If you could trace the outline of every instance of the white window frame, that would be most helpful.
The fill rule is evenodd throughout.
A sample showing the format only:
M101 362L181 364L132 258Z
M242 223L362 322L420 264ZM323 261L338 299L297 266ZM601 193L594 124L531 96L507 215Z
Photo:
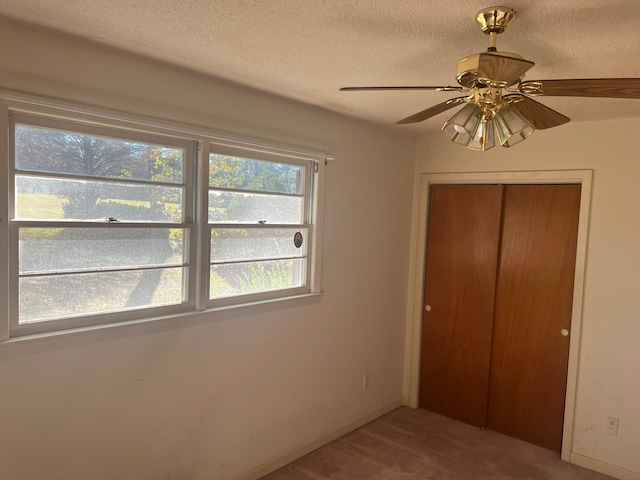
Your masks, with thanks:
M303 194L299 195L303 200L303 221L296 224L278 224L268 223L262 224L209 222L207 217L206 241L208 266L214 264L216 259L210 257L211 231L215 229L235 228L258 229L262 228L273 229L301 229L311 233L313 213L313 203L317 161L300 158L294 158L289 155L247 149L242 147L219 143L210 143L208 154L219 154L239 158L277 163L304 168L304 179ZM311 293L311 270L309 266L309 254L314 248L313 235L307 234L303 239L307 253L303 258L304 264L304 279L301 286L212 299L209 299L210 287L208 274L206 281L207 307L212 308L251 302L263 301L283 297L287 297ZM240 189L223 189L230 192L280 195L276 192L254 191ZM212 189L219 190L219 188L207 187L207 206L208 204L208 191Z
M138 319L152 316L169 315L194 310L195 276L190 271L195 263L195 195L194 176L196 143L192 141L124 130L108 127L81 123L10 111L9 116L9 182L8 187L10 211L9 216L9 259L9 329L13 337ZM183 192L183 205L184 209L181 222L107 222L95 220L77 221L53 220L22 220L14 218L16 201L15 182L16 176L22 173L15 168L15 125L39 127L82 134L175 147L184 150L183 181L179 184L155 182L129 181L130 184L160 185L181 188ZM185 300L178 304L164 306L153 306L110 312L63 317L63 318L20 324L18 308L19 304L19 228L97 228L120 229L124 228L151 229L182 229L185 233L185 260L182 265L188 272L182 287L185 294ZM34 172L34 175L51 178L63 178L69 180L89 180L98 182L119 183L119 178L90 177L66 174L53 174Z
M62 334L97 328L126 326L160 319L164 320L209 312L205 318L217 318L230 308L259 304L263 302L286 301L322 293L322 250L324 221L324 195L327 162L334 159L324 151L214 131L203 128L154 119L8 91L0 91L0 133L3 129L6 134L0 134L0 164L0 191L6 186L8 191L0 197L0 252L4 252L9 261L0 263L0 343L17 339L39 338L40 334ZM101 132L115 138L145 140L166 145L190 145L185 157L185 166L191 162L192 169L184 172L185 181L192 181L193 195L185 195L185 215L182 223L152 224L159 228L185 228L189 233L187 261L190 270L188 276L187 299L183 304L123 311L38 322L22 325L17 325L18 247L18 227L33 224L14 221L14 161L12 147L14 140L9 116L38 119L45 124L80 125L80 133ZM304 240L307 244L307 278L304 287L227 298L223 301L209 300L209 278L210 226L208 222L208 147L213 144L218 148L227 148L247 158L308 166L309 171L307 187L312 205L307 205L307 218L305 222L308 233ZM116 228L131 228L139 225L128 222ZM58 223L38 221L37 226L43 227ZM83 227L93 227L90 223L81 222Z

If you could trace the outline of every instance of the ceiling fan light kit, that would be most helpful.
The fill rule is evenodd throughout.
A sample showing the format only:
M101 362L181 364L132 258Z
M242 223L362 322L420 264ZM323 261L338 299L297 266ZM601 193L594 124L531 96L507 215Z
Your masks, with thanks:
M498 52L496 46L496 36L504 31L517 12L509 7L497 6L483 9L476 13L476 20L485 34L489 35L489 46L486 52L474 54L464 58L458 62L456 76L459 86L399 86L377 87L342 87L342 91L385 90L415 90L462 91L466 96L457 97L431 107L401 120L397 124L418 123L463 103L467 104L442 126L442 130L452 142L472 150L485 151L495 146L495 134L501 146L510 147L524 141L535 129L545 129L561 125L570 121L568 117L530 98L532 96L571 96L640 99L640 78L563 79L553 80L523 81L524 75L535 64L514 53Z
M499 143L504 147L510 147L527 138L536 128L514 109L508 106L490 118L478 107L472 104L467 104L457 113L443 125L442 130L452 142L477 151L485 151L495 146L495 132L497 132Z

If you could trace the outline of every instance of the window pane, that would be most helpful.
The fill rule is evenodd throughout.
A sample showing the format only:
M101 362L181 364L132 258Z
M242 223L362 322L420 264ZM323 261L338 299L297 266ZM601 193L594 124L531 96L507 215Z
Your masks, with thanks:
M290 194L302 194L304 190L304 167L286 164L263 161L211 153L209 157L209 187L216 187Z
M189 269L185 267L172 267L137 271L88 273L54 276L32 277L22 277L19 282L19 324L90 314L113 312L148 307L178 304L184 301L185 293L183 287Z
M182 221L183 201L182 188L177 187L134 185L122 183L91 181L25 176L16 176L16 219L25 220L43 219L54 220L92 220L105 221L110 217L123 221L141 221L178 222Z
M306 255L306 249L307 229L266 229L259 228L255 229L212 229L211 236L211 263L247 260L270 259L289 257L301 257ZM294 242L294 238L299 231L302 236L302 243L298 249Z
M66 131L23 125L15 125L15 165L18 170L113 178L127 178L175 183L182 183L184 164L184 150L177 148Z
M277 195L223 192L212 190L209 194L209 223L216 223L232 222L251 223L264 222L268 224L297 224L304 223L303 208L303 198Z
M305 282L304 259L288 259L282 260L221 265L212 265L210 269L210 299L263 292L303 286Z
M135 268L137 267L183 265L185 256L184 229L146 229L113 227L109 228L23 228L19 229L19 271L21 275L28 273L40 273L89 270Z

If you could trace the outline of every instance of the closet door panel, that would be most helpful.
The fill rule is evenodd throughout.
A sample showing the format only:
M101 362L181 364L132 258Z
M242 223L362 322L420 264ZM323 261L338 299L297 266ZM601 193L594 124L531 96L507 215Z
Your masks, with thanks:
M431 189L424 302L420 382L420 407L481 427L485 427L492 331L494 299L503 187L495 185L436 185Z
M489 393L488 427L495 430L559 452L561 445L569 345L569 337L562 334L563 329L570 332L580 195L580 185L508 185L504 193L503 226L496 293Z

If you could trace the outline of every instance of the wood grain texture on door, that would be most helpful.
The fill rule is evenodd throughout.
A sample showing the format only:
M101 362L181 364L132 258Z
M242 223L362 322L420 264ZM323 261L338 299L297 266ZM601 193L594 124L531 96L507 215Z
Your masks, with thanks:
M502 185L436 185L431 188L429 223L427 246L427 270L425 283L419 401L420 407L481 427L485 425L487 409L487 396L497 261L502 203Z
M561 445L569 345L569 337L561 334L562 329L570 330L581 185L509 185L504 187L503 226L496 291L489 391L488 428L559 452Z

